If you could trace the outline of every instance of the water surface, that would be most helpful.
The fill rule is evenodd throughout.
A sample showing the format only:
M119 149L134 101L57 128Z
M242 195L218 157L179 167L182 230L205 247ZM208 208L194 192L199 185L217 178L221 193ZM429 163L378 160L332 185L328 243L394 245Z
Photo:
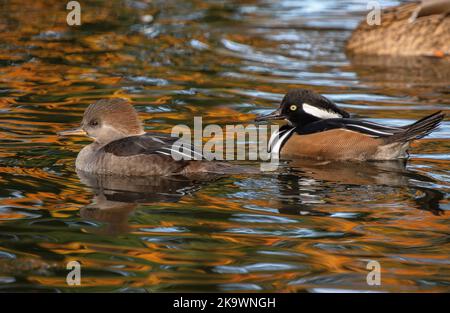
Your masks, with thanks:
M99 1L83 1L81 27L70 27L65 24L66 11L61 1L31 1L25 10L21 0L3 1L0 10L0 254L0 291L245 291L318 292L342 290L371 291L450 291L449 235L450 127L448 120L430 136L413 144L409 163L326 164L300 161L287 164L274 174L232 176L205 182L163 179L128 181L78 176L74 168L75 155L89 140L57 138L56 132L78 125L86 105L105 97L119 96L129 98L142 116L147 130L169 133L175 124L193 124L193 116L202 116L204 124L252 123L255 116L273 110L289 88L309 88L325 95L360 118L392 125L405 125L437 110L450 111L449 64L436 59L351 59L344 53L344 43L367 9L364 1L272 1L266 0L226 1L111 1L109 6ZM82 265L82 286L69 288L66 283L66 263L77 259ZM374 287L366 285L367 264L371 259L381 263L383 285Z

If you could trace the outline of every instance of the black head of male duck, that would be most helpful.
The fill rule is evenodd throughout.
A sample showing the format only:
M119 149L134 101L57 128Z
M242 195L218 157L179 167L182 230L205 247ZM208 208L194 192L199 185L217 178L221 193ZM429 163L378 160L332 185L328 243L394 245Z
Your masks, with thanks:
M401 56L431 56L445 58L450 58L450 0L424 0L415 2L402 4L398 6L382 9L380 16L380 24L369 23L365 17L352 34L346 45L346 49L350 55L378 55Z
M233 166L227 163L201 160L201 156L194 159L195 151L191 149L190 159L182 158L188 155L184 154L189 148L187 143L183 144L181 151L176 150L171 147L179 139L164 135L144 132L141 122L135 109L126 99L114 98L100 100L89 106L85 111L80 127L58 133L62 135L86 135L92 138L94 142L84 147L79 153L76 160L76 169L87 173L98 174L109 174L127 176L181 175L191 175L202 173L232 174L242 172L242 167Z
M285 119L292 126L304 125L324 119L333 118L346 118L350 116L347 112L340 108L332 101L310 90L302 89L294 89L289 91L282 100L278 109L270 114L256 118L256 121L279 120Z
M444 117L444 113L438 112L434 113L408 126L387 126L350 117L348 113L337 107L332 101L312 92L300 89L291 91L285 96L278 109L272 113L255 119L259 121L281 119L287 120L288 124L283 126L278 133L274 134L269 142L269 148L275 153L283 158L312 158L322 160L390 160L407 158L409 145L411 141L424 137L437 128Z

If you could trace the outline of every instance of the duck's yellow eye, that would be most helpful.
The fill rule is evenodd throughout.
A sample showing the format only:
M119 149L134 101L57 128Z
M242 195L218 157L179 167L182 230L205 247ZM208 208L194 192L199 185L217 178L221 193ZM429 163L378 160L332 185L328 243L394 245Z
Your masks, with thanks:
M291 111L293 111L297 110L297 106L295 105L291 105L290 108Z

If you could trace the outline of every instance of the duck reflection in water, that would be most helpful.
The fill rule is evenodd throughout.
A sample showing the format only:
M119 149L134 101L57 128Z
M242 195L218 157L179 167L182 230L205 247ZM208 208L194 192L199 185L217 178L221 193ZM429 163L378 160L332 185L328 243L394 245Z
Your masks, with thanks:
M84 207L80 211L81 217L90 220L106 223L106 225L99 231L103 234L108 234L112 235L129 232L131 229L128 222L129 217L134 211L139 204L148 203L173 203L177 202L184 196L191 194L200 189L203 184L213 181L221 177L217 174L202 173L197 175L192 175L188 177L182 176L158 176L134 177L92 174L81 171L77 171L80 180L94 191L92 203Z
M281 214L301 215L305 214L321 216L326 216L333 214L316 209L323 205L323 200L333 194L335 200L339 200L338 204L342 206L363 205L363 203L377 198L381 195L387 197L391 194L405 193L413 199L415 207L420 210L428 211L435 215L441 215L445 212L440 208L439 203L444 197L443 193L435 189L419 186L435 182L432 178L428 177L407 169L403 160L388 162L315 162L298 159L289 163L287 167L281 168L280 172L262 175L276 175L279 195L278 199L273 204ZM106 223L100 233L113 235L131 231L128 221L129 217L138 205L144 203L174 203L179 201L185 196L195 193L204 185L219 179L224 175L208 174L203 174L192 177L179 176L169 177L128 177L108 175L95 175L77 171L82 182L94 190L93 202L81 209L80 215L85 219ZM342 200L339 199L339 193L342 193Z
M326 216L332 214L314 208L323 205L323 200L332 194L334 200L339 200L338 205L343 206L352 206L356 203L359 207L364 205L364 202L371 201L381 196L387 197L391 194L403 193L411 196L416 209L428 211L435 215L441 215L445 212L440 208L439 203L444 197L443 193L435 189L419 186L436 182L431 178L407 169L405 160L377 162L311 162L311 160L302 160L298 159L290 162L288 167L278 177L278 185L280 197L279 212L285 214L301 214L322 215ZM339 199L339 193L342 193L342 199Z

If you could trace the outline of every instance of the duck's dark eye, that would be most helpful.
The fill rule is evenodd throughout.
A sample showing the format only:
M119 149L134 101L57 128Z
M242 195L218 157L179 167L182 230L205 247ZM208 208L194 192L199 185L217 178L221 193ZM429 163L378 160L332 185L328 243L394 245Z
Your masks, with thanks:
M97 120L93 120L89 122L89 124L91 127L95 127L99 125L97 124L99 124Z

